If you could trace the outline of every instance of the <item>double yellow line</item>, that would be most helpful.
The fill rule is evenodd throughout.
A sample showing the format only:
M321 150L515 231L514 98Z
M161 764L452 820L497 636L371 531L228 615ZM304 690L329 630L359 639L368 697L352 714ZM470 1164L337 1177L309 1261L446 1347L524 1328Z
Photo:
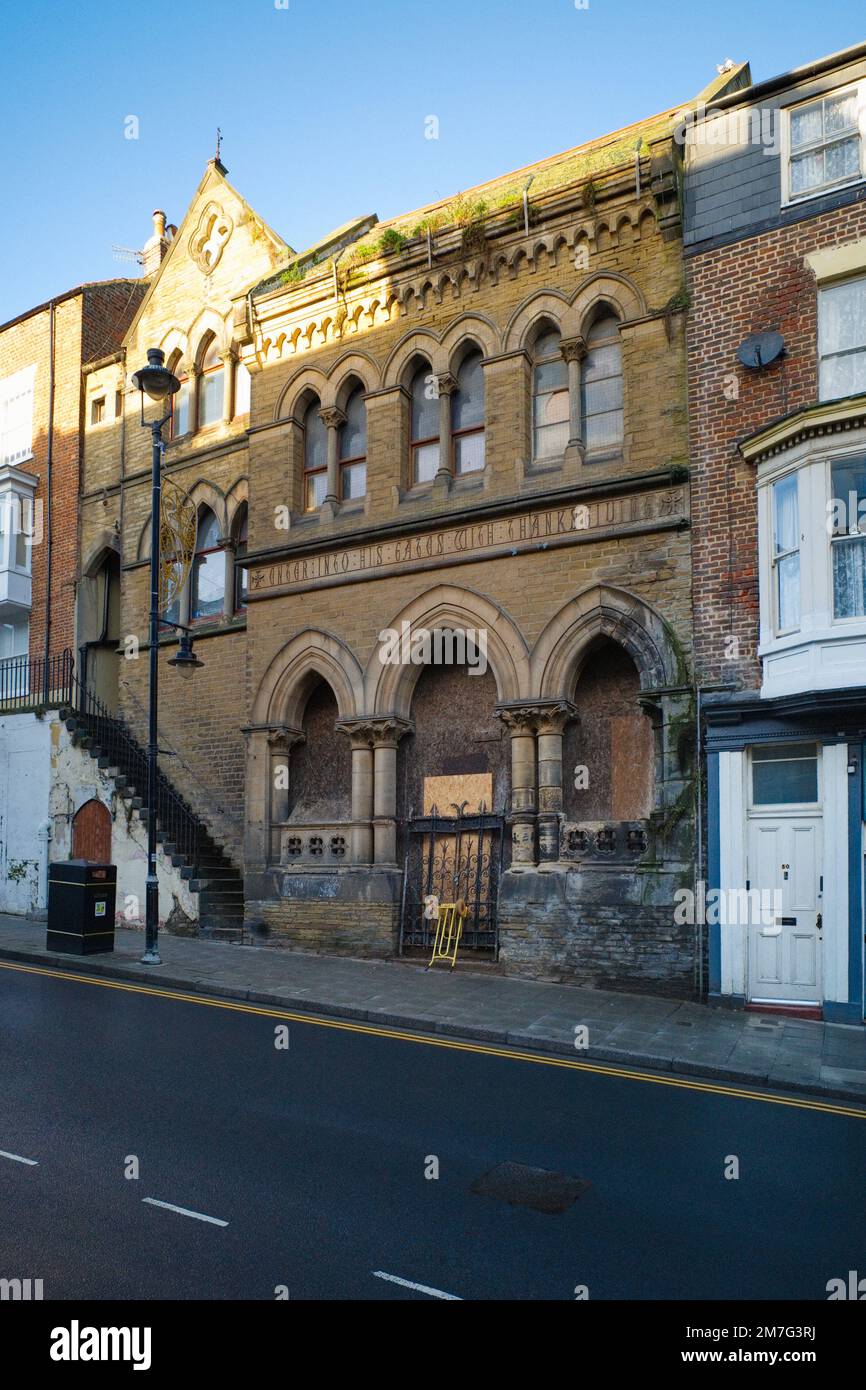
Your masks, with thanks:
M0 969L132 993L279 1020L423 1045L591 1073L599 1075L818 1112L866 1120L866 1109L827 1102L774 1095L713 1083L687 1080L661 1074L657 1075L631 1069L526 1052L513 1048L498 1047L336 1019L330 1019L204 996L75 974L67 971L0 961Z

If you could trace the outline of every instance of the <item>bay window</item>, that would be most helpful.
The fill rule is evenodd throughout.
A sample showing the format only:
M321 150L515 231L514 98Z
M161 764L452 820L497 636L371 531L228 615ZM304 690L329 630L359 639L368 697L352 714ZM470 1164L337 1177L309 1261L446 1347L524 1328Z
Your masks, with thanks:
M835 520L831 544L833 587L833 612L835 618L861 618L866 616L866 457L834 462L831 469L833 509Z
M773 484L773 557L775 625L777 631L793 630L800 625L800 568L798 482L796 472Z

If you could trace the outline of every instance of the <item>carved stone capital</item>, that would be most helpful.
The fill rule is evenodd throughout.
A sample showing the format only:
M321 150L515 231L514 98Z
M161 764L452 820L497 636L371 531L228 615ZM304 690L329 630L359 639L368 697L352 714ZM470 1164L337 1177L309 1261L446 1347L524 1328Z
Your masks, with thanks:
M303 730L289 726L272 726L267 731L267 738L268 746L272 754L288 754L295 745L306 740L306 736Z
M581 335L567 339L562 339L560 345L562 356L566 362L576 361L581 363L588 354L588 346L585 340Z
M370 717L339 720L335 726L349 737L353 748L360 747L396 747L404 736L414 730L413 723L398 716Z
M451 374L446 372L437 375L437 387L439 396L447 395L449 396L458 389L458 384L457 379Z
M346 422L346 416L344 412L335 407L322 408L319 412L320 418L328 429L336 429Z
M513 735L557 734L562 732L567 723L578 718L577 708L569 701L562 699L548 701L517 703L497 707L495 712Z

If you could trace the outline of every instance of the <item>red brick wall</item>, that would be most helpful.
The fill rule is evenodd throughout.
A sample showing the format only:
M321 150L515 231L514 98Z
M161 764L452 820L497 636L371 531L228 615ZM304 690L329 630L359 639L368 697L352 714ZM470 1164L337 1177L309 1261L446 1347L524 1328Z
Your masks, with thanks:
M75 645L75 588L78 564L78 504L83 396L81 366L88 357L117 351L147 285L142 282L117 281L89 286L57 303L55 311L53 468L52 473L52 551L50 645L52 654ZM33 457L21 466L39 478L35 499L43 508L42 540L32 548L32 606L30 618L30 656L41 657L44 653L46 632L48 431L50 390L50 312L47 308L0 328L0 380L34 363Z
M866 205L858 204L692 257L685 264L691 300L688 329L689 391L695 651L696 672L701 682L721 680L752 688L760 685L760 666L756 656L759 628L757 526L754 468L739 457L736 441L779 416L817 401L817 292L814 278L803 259L811 251L866 237ZM786 357L764 372L750 372L737 364L735 349L748 334L761 330L778 330L785 340ZM724 653L731 637L739 640L739 658L729 659ZM726 390L737 389L737 399L727 399Z

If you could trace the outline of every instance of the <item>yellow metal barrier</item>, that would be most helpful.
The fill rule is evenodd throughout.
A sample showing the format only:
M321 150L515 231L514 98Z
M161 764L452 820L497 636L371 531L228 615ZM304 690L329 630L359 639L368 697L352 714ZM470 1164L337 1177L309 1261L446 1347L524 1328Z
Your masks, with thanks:
M439 904L432 956L427 968L428 970L439 960L450 961L450 970L454 968L462 935L464 919L469 916L469 910L463 900L459 900L455 903Z

